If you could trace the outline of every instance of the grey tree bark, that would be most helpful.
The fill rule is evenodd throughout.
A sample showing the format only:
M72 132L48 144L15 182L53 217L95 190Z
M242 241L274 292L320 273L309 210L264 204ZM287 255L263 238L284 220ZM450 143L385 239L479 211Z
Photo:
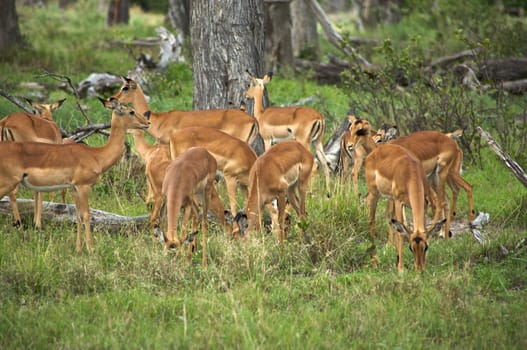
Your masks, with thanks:
M0 11L0 57L4 54L9 54L9 50L10 51L22 43L22 38L19 27L18 21L18 17L16 11L16 7L15 0L3 0L2 11Z
M294 56L305 59L314 60L319 60L319 45L317 27L317 21L305 0L291 0L291 7L292 29L292 43Z
M263 0L224 0L220 1L212 0L192 0L190 14L190 33L193 68L193 105L193 109L228 108L239 105L248 82L246 71L250 71L254 74L262 75L264 68L264 60L263 51L264 45Z
M120 23L124 24L128 24L129 18L130 0L110 0L108 9L107 20L107 25L110 26Z
M292 23L290 7L290 0L265 0L265 39L265 63L268 70L277 71L281 65L292 65L294 60L292 41Z
M168 17L170 22L174 28L186 37L190 35L190 0L169 0Z

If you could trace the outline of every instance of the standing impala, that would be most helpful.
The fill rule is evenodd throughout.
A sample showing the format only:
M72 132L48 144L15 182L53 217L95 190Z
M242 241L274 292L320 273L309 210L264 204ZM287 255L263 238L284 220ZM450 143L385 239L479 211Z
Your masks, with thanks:
M238 223L240 235L244 234L246 230L250 232L259 231L261 227L262 211L265 206L277 198L279 228L279 239L282 243L285 238L285 215L286 199L292 205L298 215L302 219L306 218L305 197L314 162L314 158L311 152L298 142L294 141L284 141L273 146L256 160L250 172L250 179L249 196L246 203L245 214L238 213L235 219Z
M169 142L170 134L173 130L178 130L189 127L201 126L219 129L232 136L251 144L258 135L258 124L255 119L239 109L224 109L196 110L190 111L176 110L155 113L151 111L148 105L143 91L140 86L134 80L123 77L123 84L118 92L112 97L117 99L122 103L131 103L136 111L142 115L149 115L151 126L147 131L160 142L165 144Z
M136 128L143 129L149 127L149 122L145 117L136 114L134 110L125 106L121 106L115 98L108 101L101 100L105 106L113 110L110 135L106 145L99 147L92 147L81 144L50 144L31 142L16 142L0 143L0 157L2 161L0 165L0 197L8 193L21 183L32 190L40 192L54 191L65 188L71 188L76 207L77 219L77 234L76 249L78 253L82 251L81 231L83 225L85 230L86 247L91 253L92 249L89 203L89 193L91 186L98 182L102 174L115 164L121 158L124 148L126 130Z
M148 193L146 203L153 201L153 206L151 210L150 220L154 243L156 243L156 229L159 225L159 217L162 206L164 202L164 196L162 192L162 186L166 170L171 161L169 146L165 144L161 144L157 143L153 145L149 144L145 138L143 130L132 130L133 137L136 150L145 163L145 171Z
M59 144L63 142L61 131L57 124L52 120L52 113L62 105L65 99L63 99L51 104L38 104L26 99L31 105L35 111L35 114L30 114L23 112L16 112L12 113L0 120L0 135L1 141L36 142L52 143ZM34 224L37 229L41 229L42 202L43 198L41 193L35 192L34 199ZM21 217L18 208L16 197L18 186L8 194L13 214L15 226L21 226Z
M248 89L245 93L245 98L254 100L254 116L258 121L261 135L264 141L265 147L265 151L269 149L273 141L287 139L293 139L301 143L308 149L311 143L314 147L316 156L324 172L327 193L329 196L330 191L329 184L329 163L325 155L322 142L323 142L325 129L325 120L323 115L314 109L310 107L297 106L293 107L268 107L264 109L263 102L263 97L265 86L272 79L272 72L268 72L262 79L250 76L250 84Z
M400 145L412 153L421 163L427 176L432 177L430 182L437 194L440 211L446 220L444 227L445 237L447 240L450 236L450 223L455 214L452 209L455 209L459 187L461 187L467 192L469 211L469 220L472 221L474 217L472 194L472 186L465 180L461 177L460 172L463 156L462 152L452 137L456 136L455 132L451 136L435 131L419 131L407 136L395 139L390 143ZM353 148L362 143L369 154L376 146L374 143L368 142L366 137L370 134L370 127L367 121L359 119L351 126L352 136L349 147ZM448 184L453 193L453 199L452 208L449 212L444 184Z
M249 173L257 157L255 153L247 143L236 138L217 129L202 127L192 127L173 131L170 136L170 152L173 159L191 147L201 147L206 149L216 159L218 171L223 173L225 180L230 203L230 208L231 212L235 213L237 209L236 192L237 186L240 186L244 201L247 199L247 189L249 185Z
M207 267L206 249L207 243L207 212L210 208L230 234L225 217L230 214L225 211L214 185L217 167L216 159L208 153L206 149L198 147L191 147L173 160L167 167L162 187L162 192L166 196L167 206L167 231L165 237L165 245L167 249L178 246L187 239L186 232L182 232L179 239L177 234L178 224L178 219L181 209L185 209L183 223L187 221L192 210L195 219L199 217L197 206L199 200L202 204L202 238L203 242L202 253L202 266ZM188 259L192 251L193 243L190 241Z
M350 160L353 160L353 167L351 173L354 191L355 194L358 194L358 179L359 173L367 153L362 146L354 148L351 151L348 147L352 138L351 130L349 129L341 136L340 149L341 182L343 184L349 172L349 164ZM377 132L373 132L371 136L373 140L376 144L380 144L394 138L397 131L396 126L389 126L383 125ZM348 118L351 127L357 118L349 114Z

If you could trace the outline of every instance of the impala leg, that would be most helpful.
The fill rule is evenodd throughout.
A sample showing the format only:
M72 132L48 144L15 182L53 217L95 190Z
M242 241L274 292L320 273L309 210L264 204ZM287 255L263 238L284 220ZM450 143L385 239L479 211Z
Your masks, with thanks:
M375 220L376 210L378 199L378 194L370 189L368 193L367 202L369 209L369 217L370 215L369 226L370 230L371 250L372 265L375 269L377 266L377 258L375 242Z
M230 204L230 209L232 213L236 213L237 211L236 193L237 187L237 182L235 177L229 175L225 175L225 178L228 195Z
M326 193L329 198L330 195L330 179L329 168L328 164L329 162L325 155L323 148L323 146L321 141L320 139L314 144L315 152L316 156L322 169L324 173L326 188Z
M386 205L387 206L388 218L391 222L391 219L396 218L395 213L396 212L395 208L395 204L393 200L387 200ZM388 240L388 244L396 245L395 244L395 240L397 234L398 236L397 232L394 232L392 225L389 225ZM401 222L403 221L398 221Z
M207 268L207 255L206 251L207 247L207 232L208 228L207 215L210 203L210 198L211 186L212 188L214 183L210 182L205 190L203 204L202 228L202 264L203 268Z
M41 217L42 219L43 198L43 193L39 192L34 192L34 224L37 230L39 230L42 228Z
M21 217L19 211L17 202L16 195L18 191L18 186L17 186L10 192L9 193L9 199L11 207L12 208L14 221L13 226L18 227L16 228L21 228Z
M346 153L343 149L344 145L341 145L340 158L340 179L341 185L344 185L349 174L349 158Z
M398 272L401 273L404 271L403 248L404 238L402 234L396 234L395 238L395 242L397 250L397 264ZM395 217L398 222L403 223L404 221L403 216L403 212L404 208L400 201L396 200L392 202L394 207L395 213Z
M278 196L277 200L278 210L278 219L280 228L279 231L279 240L282 245L285 239L285 215L286 199L286 195L282 193Z
M156 227L159 227L160 221L160 212L163 205L164 199L162 195L156 195L154 198L154 202L150 217L151 228L152 232L153 245L155 246L157 242L156 231Z
M475 218L475 213L473 203L473 194L472 185L469 183L458 174L460 173L452 172L451 172L449 177L453 179L451 180L458 186L462 187L465 191L467 194L467 198L469 214L469 221L473 221Z
M82 229L84 225L86 233L86 245L89 252L93 251L92 250L91 238L90 223L90 216L88 202L88 196L89 188L82 186L76 186L73 191L73 195L76 207L77 225L77 230L76 249L77 253L82 253Z
M352 171L352 175L353 187L355 195L359 194L358 193L358 179L360 170L364 161L364 149L361 147L363 151L359 153L359 149L354 152L355 157L354 158L354 162Z

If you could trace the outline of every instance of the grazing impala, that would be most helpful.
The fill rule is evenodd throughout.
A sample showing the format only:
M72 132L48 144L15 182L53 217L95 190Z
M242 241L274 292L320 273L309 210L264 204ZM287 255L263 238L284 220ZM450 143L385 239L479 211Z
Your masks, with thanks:
M82 252L81 230L84 225L87 250L92 252L89 203L88 203L90 187L99 180L102 174L115 164L121 158L124 148L126 130L136 128L148 128L149 122L143 116L136 114L134 110L125 106L121 106L115 98L108 101L102 101L105 107L113 109L110 136L105 146L97 147L91 147L81 144L50 144L31 142L16 142L0 143L0 157L2 161L0 165L0 197L8 193L21 183L32 190L40 192L54 191L65 188L71 188L77 212L77 237L76 248L77 252Z
M263 102L263 97L265 86L272 79L272 72L268 72L264 77L260 79L250 75L250 84L248 90L244 93L245 98L254 100L254 116L258 121L260 129L260 134L264 140L265 150L269 149L274 141L286 139L293 139L301 143L308 149L311 143L314 147L316 156L320 165L324 172L327 193L329 196L330 191L329 184L329 170L328 161L325 155L322 142L324 138L325 124L324 116L313 108L300 106L292 107L268 107L264 109Z
M456 197L460 187L464 188L467 193L469 210L469 219L472 221L474 217L472 194L472 186L461 177L460 172L462 161L462 152L455 141L450 137L440 132L432 131L421 131L393 140L391 143L400 145L412 153L422 164L426 175L432 178L430 182L437 194L439 205L442 215L446 218L446 222L444 226L445 238L449 238L451 220L454 216L454 212L448 210L448 203L446 199L445 184L449 185L453 192L453 200L458 198ZM358 143L362 143L365 147L370 147L367 152L373 150L376 145L374 143L364 142L366 137L370 133L369 128L369 123L364 120L356 120L352 126L353 141L351 143L355 148ZM455 209L455 202L453 202L453 206Z
M302 219L306 218L305 197L314 162L314 158L311 152L298 142L294 141L284 141L272 147L257 159L250 172L250 179L249 196L246 203L245 214L238 213L235 219L238 223L240 235L244 234L246 230L250 232L259 231L261 227L262 211L265 205L277 198L279 228L280 226L279 239L282 243L285 238L285 215L286 199L292 205L298 215Z
M207 266L206 248L207 244L207 212L209 207L222 223L224 228L228 227L224 216L231 214L224 211L223 204L216 191L214 184L217 168L216 159L208 153L206 149L198 147L191 147L173 160L167 167L162 186L162 193L166 196L167 206L167 231L165 235L165 245L167 249L179 246L184 241L188 239L184 229L179 239L177 234L178 220L181 209L185 209L183 221L185 224L192 210L195 218L199 217L196 201L201 201L203 210L202 217L202 237L203 241L202 254L202 263L203 267ZM189 242L188 257L190 261L193 246L193 242Z
M247 198L247 189L249 185L249 173L257 157L255 153L247 143L236 138L217 129L202 127L193 127L172 131L170 138L170 152L173 159L191 147L201 147L206 149L216 159L218 171L223 173L226 183L230 204L230 208L233 213L237 211L236 193L237 185L239 185L242 191L244 202Z
M421 162L427 175L431 174L435 171L437 174L437 182L433 184L438 196L441 208L443 208L443 214L447 220L444 229L446 239L450 239L450 223L455 215L455 211L459 187L463 188L467 194L469 214L469 219L471 222L475 218L473 206L472 187L460 174L463 157L462 151L454 140L450 137L440 132L434 131L419 131L412 134L393 140L392 143L402 146L412 152ZM445 184L448 184L453 193L453 203L449 211L445 188Z
M391 225L402 235L397 235L396 244L398 255L397 267L400 273L404 270L403 257L403 236L408 239L410 248L413 254L415 270L420 271L425 271L426 255L428 248L428 239L439 231L444 222L437 222L438 211L437 200L434 193L430 188L421 163L412 154L402 147L394 144L385 144L380 146L368 155L365 161L365 173L368 190L367 202L370 212L370 235L373 247L372 260L376 265L375 238L375 217L377 202L381 195L392 199L395 211L395 219L391 218ZM425 229L425 198L433 198L433 202L436 203L436 215L433 228ZM410 206L412 213L413 231L406 227L403 223L403 206Z
M200 126L213 128L221 130L230 135L251 144L257 136L259 131L256 120L244 112L238 109L222 109L200 110L187 111L175 110L155 113L150 110L143 91L140 86L134 80L123 77L123 84L117 94L111 97L118 99L122 103L131 103L136 111L142 115L149 115L151 125L147 132L160 142L165 144L169 142L170 134L173 130L179 130L184 128Z
M36 142L52 143L59 144L63 142L61 131L57 124L52 120L52 113L62 105L65 99L63 99L51 104L38 104L26 99L30 103L36 114L30 114L22 112L14 112L0 120L0 135L1 141ZM34 224L37 229L41 229L42 199L42 194L35 192L34 201ZM21 220L16 199L16 195L18 190L18 186L8 194L14 218L14 225L20 227L21 225ZM63 191L63 202L65 195Z

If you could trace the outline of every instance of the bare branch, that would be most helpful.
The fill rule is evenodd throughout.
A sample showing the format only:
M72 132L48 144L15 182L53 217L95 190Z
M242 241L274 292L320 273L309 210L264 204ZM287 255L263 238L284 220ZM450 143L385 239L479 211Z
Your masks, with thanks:
M11 102L28 113L32 114L35 112L34 111L26 106L25 105L25 104L19 101L16 97L11 95L6 91L1 88L0 89L0 95L4 97Z
M481 136L485 139L487 143L491 148L500 158L503 162L513 173L516 177L523 185L527 187L527 175L518 163L511 159L509 155L503 151L496 141L485 131L480 127L478 125L477 129Z
M90 119L84 111L81 106L79 100L80 102L80 96L76 88L69 77L64 75L49 72L45 70L44 73L36 77L49 77L55 80L63 82L66 82L68 85L72 90L76 98L76 104L81 113L85 118L89 125L90 124L92 123Z
M359 62L361 64L367 68L374 68L374 66L357 52L354 48L350 47L343 47L343 40L341 35L335 31L331 23L323 10L316 0L306 0L308 5L317 19L317 21L321 24L326 35L328 39L332 43L346 54L355 56Z

